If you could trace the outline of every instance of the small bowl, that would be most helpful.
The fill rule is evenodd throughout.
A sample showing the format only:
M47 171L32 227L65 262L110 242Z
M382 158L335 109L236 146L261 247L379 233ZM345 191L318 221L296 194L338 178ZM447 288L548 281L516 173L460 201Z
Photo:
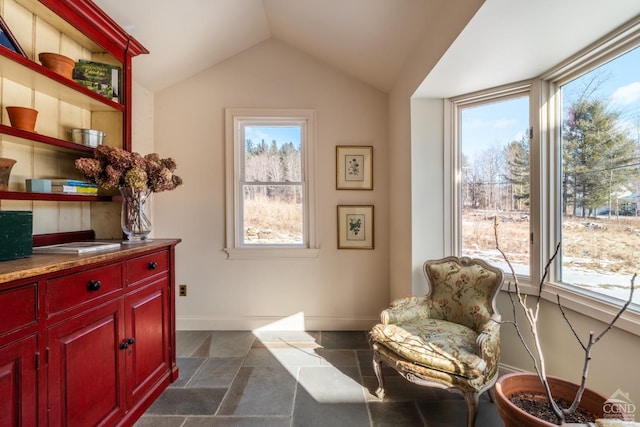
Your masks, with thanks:
M77 144L80 144L94 148L102 144L106 133L98 130L90 129L83 129L77 128L71 130L72 137L72 141Z
M66 78L71 79L73 71L75 64L74 60L65 56L59 54L47 52L41 52L38 57L43 66L48 69Z
M35 125L38 113L38 111L34 109L25 107L15 106L7 106L6 108L9 118L12 127L32 132L36 131L35 130Z

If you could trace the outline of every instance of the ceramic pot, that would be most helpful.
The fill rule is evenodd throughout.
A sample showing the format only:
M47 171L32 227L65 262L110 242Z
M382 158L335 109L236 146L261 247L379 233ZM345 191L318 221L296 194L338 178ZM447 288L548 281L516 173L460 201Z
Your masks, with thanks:
M495 399L499 414L507 427L526 427L533 426L552 427L557 425L542 420L524 411L510 401L511 396L519 392L532 393L541 400L546 400L546 395L539 377L533 373L514 373L500 377L495 385ZM608 398L588 388L584 390L579 407L584 409L598 418L612 418L617 415L624 419L624 414L616 413L605 413L605 404ZM555 377L548 377L552 395L556 400L563 399L569 402L573 401L579 386L578 384Z
M75 66L75 61L72 59L65 56L54 53L41 52L38 57L43 66L48 69L66 78L71 79L72 77L73 70Z
M10 174L13 166L16 162L16 160L8 158L0 158L0 191L8 191L8 183Z
M13 106L7 106L6 108L9 118L12 127L32 132L35 130L35 125L38 113L37 110L25 107Z

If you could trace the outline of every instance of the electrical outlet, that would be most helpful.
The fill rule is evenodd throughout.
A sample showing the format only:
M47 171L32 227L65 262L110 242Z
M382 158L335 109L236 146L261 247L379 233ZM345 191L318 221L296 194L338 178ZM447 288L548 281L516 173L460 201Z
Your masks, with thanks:
M187 295L187 286L186 284L183 284L179 285L179 296L184 297L188 296Z

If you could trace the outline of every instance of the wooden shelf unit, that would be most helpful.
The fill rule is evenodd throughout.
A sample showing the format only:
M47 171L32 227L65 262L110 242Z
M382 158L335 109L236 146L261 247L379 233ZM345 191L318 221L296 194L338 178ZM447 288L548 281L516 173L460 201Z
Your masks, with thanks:
M35 151L34 157L45 153L45 159L59 159L65 166L63 170L73 170L71 161L75 158L92 156L93 148L71 142L70 127L89 127L106 131L108 145L131 150L132 127L131 122L132 78L132 57L149 52L90 0L0 0L5 10L9 6L20 13L13 13L14 22L7 22L10 28L24 24L24 28L31 28L33 35L33 45L26 48L28 58L0 45L0 78L11 83L12 87L27 88L32 91L31 102L36 103L44 99L44 108L52 108L50 99L56 101L54 112L41 110L37 120L49 120L44 131L39 132L37 123L35 133L14 128L7 124L0 124L0 150L4 157L11 157L12 150L22 151L24 146ZM121 82L118 102L97 93L42 66L36 59L44 46L51 46L48 42L39 43L37 38L50 36L53 32L61 37L60 49L74 52L83 59L116 65L121 68ZM120 201L121 197L75 195L55 193L37 193L22 191L24 187L10 184L10 191L0 191L0 200L48 201L53 202L97 202ZM57 178L51 174L52 168L43 173L35 166L39 163L32 159L34 165L25 178ZM52 118L67 110L73 111L71 117L55 126L51 124ZM72 125L80 119L84 124L91 122L90 126ZM9 104L3 99L2 109ZM9 154L3 147L8 144Z

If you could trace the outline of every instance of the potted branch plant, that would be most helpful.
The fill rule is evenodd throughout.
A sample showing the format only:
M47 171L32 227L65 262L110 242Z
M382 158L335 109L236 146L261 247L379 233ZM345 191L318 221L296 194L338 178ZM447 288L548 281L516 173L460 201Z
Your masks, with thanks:
M508 293L513 311L513 320L503 322L512 324L518 337L532 360L535 373L518 373L508 374L499 378L495 386L495 396L499 413L506 427L541 426L563 425L569 423L586 424L591 423L600 418L625 418L624 411L619 409L603 414L606 397L586 387L587 377L591 360L592 349L614 325L632 301L636 274L632 276L629 298L605 328L598 335L591 331L586 340L581 338L569 319L561 303L560 296L557 296L557 305L570 330L584 351L584 362L580 384L547 375L544 354L541 345L538 326L541 296L549 268L559 252L560 244L556 246L554 253L545 266L543 275L537 287L537 293L531 296L534 301L527 301L527 295L523 293L514 270L509 260L500 247L498 239L498 223L496 218L494 225L496 247L506 262L512 274L513 282L508 282ZM523 334L523 328L529 329L532 339L532 345L528 343ZM518 321L518 306L522 311L526 323L522 326Z

